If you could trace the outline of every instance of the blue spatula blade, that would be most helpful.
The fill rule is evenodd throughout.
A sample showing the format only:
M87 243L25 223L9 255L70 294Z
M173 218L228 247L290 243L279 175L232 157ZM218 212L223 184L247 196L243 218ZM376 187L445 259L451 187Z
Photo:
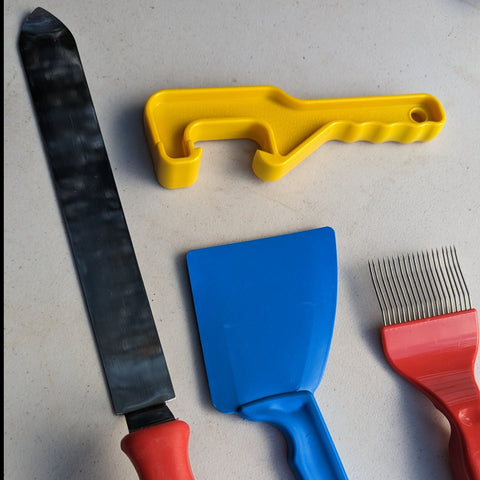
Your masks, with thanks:
M186 256L212 402L220 412L235 413L241 405L273 395L304 390L314 392L322 378L329 351L335 318L337 285L337 268L335 234L331 228L326 227L291 234L191 251Z

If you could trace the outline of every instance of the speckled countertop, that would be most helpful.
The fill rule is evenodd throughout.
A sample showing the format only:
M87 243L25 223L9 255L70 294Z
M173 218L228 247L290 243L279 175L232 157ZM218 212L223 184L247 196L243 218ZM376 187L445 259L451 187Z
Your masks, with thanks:
M210 401L185 264L185 253L192 249L298 231L328 225L336 230L339 268L338 301L335 330L325 374L315 395L350 479L451 480L447 453L448 425L427 400L391 370L384 357L379 338L381 319L369 276L368 258L455 244L474 305L480 306L480 4L477 0L324 2L308 1L264 2L188 1L46 1L42 6L64 22L76 39L176 393L170 409L190 425L190 459L196 479L293 479L286 460L286 444L276 428L216 412ZM5 372L4 477L10 480L135 479L135 471L118 446L127 429L124 418L113 415L52 186L17 48L18 31L24 17L37 6L26 1L4 1L4 346ZM142 111L148 96L163 88L274 85L299 98L327 98L428 92L442 101L447 119L442 131L432 142L407 145L327 142L280 181L264 182L251 173L251 159L257 146L250 140L204 142L200 179L188 189L166 190L156 182L143 130Z

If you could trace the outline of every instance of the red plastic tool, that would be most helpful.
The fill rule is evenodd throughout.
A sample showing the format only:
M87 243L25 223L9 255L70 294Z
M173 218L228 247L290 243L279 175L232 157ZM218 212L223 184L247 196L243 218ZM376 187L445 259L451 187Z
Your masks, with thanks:
M478 349L479 333L477 311L471 308L469 296L454 249L443 249L441 253L437 251L432 253L412 255L370 263L370 271L382 312L385 325L382 329L382 341L385 354L390 364L397 372L425 394L446 417L451 427L449 453L456 480L480 480L480 392L475 380L474 367Z

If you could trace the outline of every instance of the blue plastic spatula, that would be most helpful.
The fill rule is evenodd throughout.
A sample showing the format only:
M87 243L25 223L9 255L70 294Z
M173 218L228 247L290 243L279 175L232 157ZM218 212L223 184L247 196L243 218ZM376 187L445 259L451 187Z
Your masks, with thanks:
M331 228L325 227L292 234L190 251L187 255L187 261L204 358L212 401L216 409L224 413L235 413L249 420L268 422L281 430L289 445L289 463L298 480L343 479L347 477L313 394L323 375L330 347L336 309L337 273L335 234Z

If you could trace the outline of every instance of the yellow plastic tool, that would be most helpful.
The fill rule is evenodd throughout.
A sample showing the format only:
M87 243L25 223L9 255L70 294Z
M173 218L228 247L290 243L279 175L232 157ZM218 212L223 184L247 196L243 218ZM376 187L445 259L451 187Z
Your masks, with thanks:
M279 179L329 139L346 142L365 141L377 143L391 141L405 143L430 140L438 134L445 122L445 114L441 103L432 95L422 94L332 99L304 100L295 98L272 86L236 87L162 90L152 95L146 103L145 112L145 126L158 182L166 188L177 188L191 186L198 177L202 150L193 144L198 141L246 138L256 141L260 147L254 155L252 166L256 176L271 181Z

